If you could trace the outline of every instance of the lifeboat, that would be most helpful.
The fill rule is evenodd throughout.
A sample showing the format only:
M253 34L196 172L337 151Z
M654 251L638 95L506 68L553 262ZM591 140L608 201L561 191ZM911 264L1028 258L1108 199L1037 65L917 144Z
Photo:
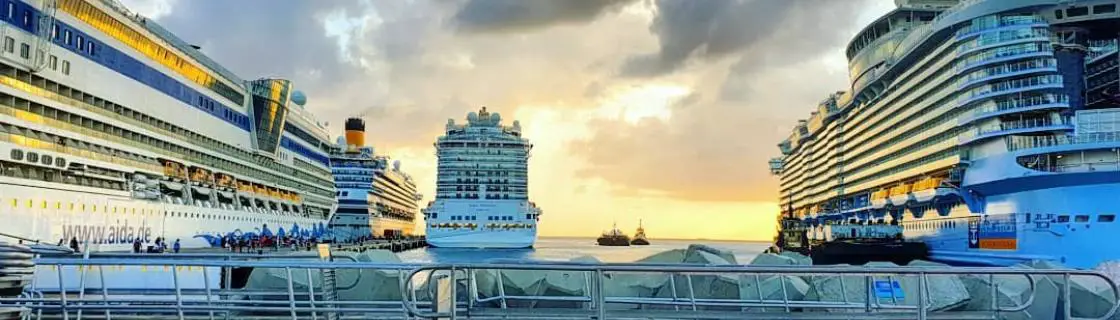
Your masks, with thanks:
M870 207L875 209L879 209L884 207L890 203L888 196L889 190L884 188L885 189L880 189L871 193L869 203L870 201Z
M912 189L913 185L908 183L903 183L899 185L891 188L890 187L888 197L892 205L899 206L903 206L912 199L912 195L909 193Z
M911 192L915 200L919 202L930 202L937 198L945 197L957 194L957 191L953 188L947 185L942 185L946 178L940 177L932 177L923 179L915 183Z

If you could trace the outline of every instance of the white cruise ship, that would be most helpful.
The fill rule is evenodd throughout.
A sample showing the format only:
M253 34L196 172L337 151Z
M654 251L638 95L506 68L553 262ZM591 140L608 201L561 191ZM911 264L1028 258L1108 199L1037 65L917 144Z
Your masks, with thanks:
M327 153L329 134L302 108L307 99L285 79L243 80L204 56L198 49L113 1L53 0L29 1L13 0L0 3L0 25L4 26L0 54L0 208L1 234L50 242L78 240L84 251L129 251L137 238L147 246L156 239L181 240L185 248L217 245L223 236L279 235L324 236L326 223L337 206Z
M850 86L824 99L807 118L794 125L790 136L778 144L782 156L771 161L771 171L780 175L781 215L810 228L809 239L837 239L860 236L858 230L882 234L899 234L904 240L925 243L933 260L968 265L1012 265L1037 260L1049 260L1080 268L1092 268L1104 262L1120 260L1120 249L1107 245L1120 228L1120 203L1114 200L1120 189L1120 58L1117 48L1120 31L1120 4L1115 0L896 0L898 8L877 19L853 37L846 50L850 71Z
M424 211L425 216L427 241L433 247L479 248L531 248L536 240L538 222L541 211L529 200L527 184L528 174L527 162L532 146L529 141L521 136L520 122L515 120L511 126L503 126L499 113L489 113L484 106L478 113L468 113L466 124L456 124L452 118L448 120L445 132L435 143L438 159L437 190L436 197Z
M338 140L337 147L331 150L331 164L339 196L339 207L328 226L336 240L341 241L353 240L364 237L378 237L389 238L414 235L416 217L419 210L418 202L421 197L411 176L401 170L399 160L392 161L391 167L389 157L376 155L373 147L364 145L365 122L358 118L349 118L345 124L346 134Z

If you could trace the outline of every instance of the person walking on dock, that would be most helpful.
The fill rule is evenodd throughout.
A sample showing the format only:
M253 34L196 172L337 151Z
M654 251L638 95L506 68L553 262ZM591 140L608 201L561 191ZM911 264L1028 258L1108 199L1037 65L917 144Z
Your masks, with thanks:
M141 253L141 242L139 238L135 238L132 245L133 247L133 253Z
M180 239L176 239L173 245L173 249L174 253L179 253L181 248L180 241Z
M77 240L76 237L72 237L72 238L70 241L70 248L76 253L80 253L79 245Z

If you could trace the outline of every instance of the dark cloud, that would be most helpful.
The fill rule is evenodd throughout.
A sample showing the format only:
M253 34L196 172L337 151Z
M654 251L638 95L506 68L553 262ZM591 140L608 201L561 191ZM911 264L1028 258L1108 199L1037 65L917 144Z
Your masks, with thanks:
M617 9L635 0L468 0L453 17L454 24L462 30L471 31L506 31L538 28L555 24L589 22L605 12Z
M805 31L825 28L832 31L847 29L836 27L849 25L856 11L864 4L864 0L843 1L825 0L656 0L657 14L649 30L659 38L659 47L656 52L632 56L622 67L621 75L643 77L664 75L680 68L693 58L716 59L736 54L744 50L763 50L756 45L776 37L789 36L797 37L777 40L779 46L783 41L797 41L827 45L835 43L834 32L815 33ZM765 48L764 50L778 54L799 54L784 47Z
M633 190L658 191L672 197L702 201L773 201L776 196L776 181L767 170L767 160L778 154L776 143L788 135L795 119L804 118L827 94L847 86L846 73L826 66L818 57L842 58L841 48L857 28L855 19L864 2L812 0L749 1L657 1L658 14L651 28L661 41L658 54L633 56L623 67L623 76L651 76L668 74L693 60L697 66L687 70L691 74L703 73L693 96L674 105L669 120L647 120L634 124L618 121L603 121L594 125L591 137L568 146L577 154L584 157L590 165L581 174L599 177ZM719 57L733 62L727 67Z
M352 65L343 62L336 39L326 36L322 18L333 12L345 12L353 16L363 11L358 3L327 1L292 1L244 0L240 1L176 1L172 14L159 18L159 23L189 43L200 45L203 52L244 79L250 80L262 77L278 77L298 80L300 74L313 71L322 78L331 81L302 83L297 80L295 84L305 90L311 98L335 82L345 82L354 76Z

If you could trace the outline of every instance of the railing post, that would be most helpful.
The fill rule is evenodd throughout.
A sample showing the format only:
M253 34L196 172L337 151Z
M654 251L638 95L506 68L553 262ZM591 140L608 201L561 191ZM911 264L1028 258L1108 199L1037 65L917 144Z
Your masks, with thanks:
M294 281L291 270L291 267L284 267L287 277L286 276L287 284L287 290L289 301L290 314L292 320L297 320L296 303L294 293Z
M595 275L596 291L595 303L597 314L597 320L604 320L606 312L605 307L605 298L603 294L604 280L605 279L603 269L596 267L595 271L596 277Z
M171 265L172 272L173 282L175 293L176 303L176 307L179 320L184 320L185 318L183 307L183 302L180 283L179 280L178 265Z
M927 315L926 311L927 307L926 296L927 296L926 287L926 273L922 271L918 273L918 304L917 302L918 310L918 320L927 320Z
M63 264L57 264L57 274L56 272L59 282L59 288L61 300L61 309L64 320L69 320L67 306L67 291L65 288L63 272L62 267L63 269Z

